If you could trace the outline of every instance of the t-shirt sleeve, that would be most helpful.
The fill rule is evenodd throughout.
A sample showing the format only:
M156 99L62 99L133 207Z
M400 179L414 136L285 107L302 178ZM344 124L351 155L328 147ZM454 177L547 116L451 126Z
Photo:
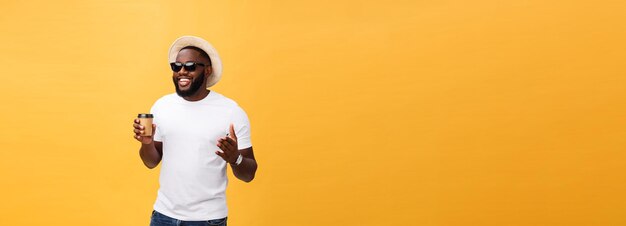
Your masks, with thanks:
M150 113L154 115L153 122L156 126L156 130L154 131L153 138L154 141L162 142L162 132L160 131L159 124L159 118L158 100L152 107L150 111Z
M238 149L243 149L247 148L252 147L250 132L250 123L247 115L244 110L237 106L234 110L232 117L232 122L234 126L234 129L237 137Z

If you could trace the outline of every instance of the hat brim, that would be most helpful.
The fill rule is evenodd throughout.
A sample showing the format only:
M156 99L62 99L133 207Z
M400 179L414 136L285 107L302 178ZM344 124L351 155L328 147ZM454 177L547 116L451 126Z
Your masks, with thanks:
M212 68L212 72L207 81L206 88L208 88L216 84L221 79L222 69L222 63L220 58L215 48L207 41L201 38L194 36L182 36L174 41L169 50L169 63L175 62L179 51L184 48L189 46L193 46L199 48L203 50L209 55L211 62Z

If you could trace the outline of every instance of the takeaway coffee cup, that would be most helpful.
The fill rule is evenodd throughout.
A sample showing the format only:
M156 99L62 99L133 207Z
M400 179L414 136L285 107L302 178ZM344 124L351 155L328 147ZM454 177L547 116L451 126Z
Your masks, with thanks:
M151 114L138 114L138 118L140 123L144 128L144 133L140 135L143 136L152 136L153 132L152 129L153 129L152 125L153 119L153 115Z

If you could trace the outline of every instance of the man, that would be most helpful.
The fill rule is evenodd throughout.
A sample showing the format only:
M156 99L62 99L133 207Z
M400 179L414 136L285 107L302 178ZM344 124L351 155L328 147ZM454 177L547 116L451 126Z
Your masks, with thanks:
M151 169L162 163L160 175L160 186L151 219L150 226L173 225L226 225L227 211L225 191L227 184L226 167L230 165L235 176L242 181L249 182L253 180L257 167L250 139L250 126L246 113L233 101L214 91L207 89L219 81L221 77L222 67L220 58L213 46L201 38L192 36L183 36L175 41L170 48L169 55L170 65L173 71L173 80L176 92L162 97L153 106L150 113L154 115L153 136L140 136L145 132L138 119L133 120L135 139L141 142L139 153L144 164Z

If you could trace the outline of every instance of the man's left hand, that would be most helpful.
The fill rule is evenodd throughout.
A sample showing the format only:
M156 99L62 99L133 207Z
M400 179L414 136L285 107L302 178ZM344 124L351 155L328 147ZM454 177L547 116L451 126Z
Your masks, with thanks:
M230 132L224 137L218 139L217 146L221 149L215 152L215 153L221 157L227 162L233 164L236 162L240 154L237 143L237 138L235 133L233 124L230 124L230 129L229 127Z

